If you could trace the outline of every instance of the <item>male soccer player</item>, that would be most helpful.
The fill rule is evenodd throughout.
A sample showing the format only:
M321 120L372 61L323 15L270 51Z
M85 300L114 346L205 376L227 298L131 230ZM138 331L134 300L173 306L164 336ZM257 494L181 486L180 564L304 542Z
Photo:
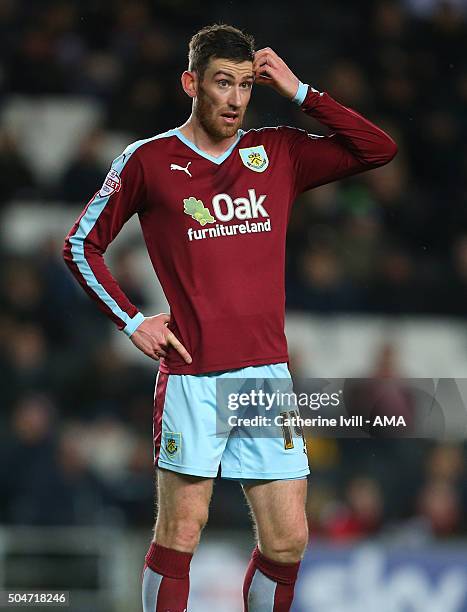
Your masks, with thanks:
M385 164L394 157L398 148L389 136L362 116L299 80L282 59L269 47L255 52L253 39L233 26L213 25L200 30L189 42L189 67L181 76L182 87L192 101L192 114L182 126L130 145L114 161L101 189L96 193L66 237L64 259L85 290L142 352L160 362L156 384L153 426L155 461L158 471L158 511L154 536L146 557L142 583L144 612L183 612L187 610L190 562L207 519L213 483L220 465L222 476L241 481L255 520L258 540L243 582L245 612L283 612L290 611L299 564L308 540L305 506L308 464L301 438L240 436L233 427L229 436L216 436L216 378L289 379L284 323L284 265L286 229L292 205L298 193ZM132 214L138 213L148 252L170 305L170 313L144 317L123 293L105 265L102 254ZM291 127L270 127L245 131L241 128L254 83L268 85L332 130L328 136L319 137Z

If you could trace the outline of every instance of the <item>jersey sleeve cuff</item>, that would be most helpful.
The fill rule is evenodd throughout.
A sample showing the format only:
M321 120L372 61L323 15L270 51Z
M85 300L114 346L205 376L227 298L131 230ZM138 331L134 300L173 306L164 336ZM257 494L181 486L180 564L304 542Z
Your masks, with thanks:
M308 91L308 85L303 83L300 80L299 83L297 91L292 101L299 105L302 105L304 101Z
M132 335L145 319L144 315L140 312L138 312L130 321L123 330L124 333L129 337Z
M306 84L299 82L298 91L293 99L293 103L294 102L301 106L305 100L308 92L309 91L317 93L321 96L324 95L320 91Z

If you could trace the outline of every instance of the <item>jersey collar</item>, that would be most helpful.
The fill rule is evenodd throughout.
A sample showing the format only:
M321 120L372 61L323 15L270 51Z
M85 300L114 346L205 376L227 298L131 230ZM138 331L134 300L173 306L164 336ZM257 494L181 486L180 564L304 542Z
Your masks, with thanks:
M207 153L200 149L192 142L185 136L181 132L179 128L175 128L174 133L182 142L196 153L202 157L218 165L219 165L228 158L238 143L241 138L245 133L243 130L239 129L237 135L237 137L233 144L219 157L215 157Z

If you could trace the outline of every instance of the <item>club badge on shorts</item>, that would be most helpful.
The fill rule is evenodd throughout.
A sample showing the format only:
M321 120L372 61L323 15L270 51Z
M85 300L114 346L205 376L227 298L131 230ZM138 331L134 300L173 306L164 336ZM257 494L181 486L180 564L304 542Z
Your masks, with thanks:
M245 166L251 170L257 172L264 172L267 168L269 164L269 160L267 154L263 145L239 149L239 153L242 161Z
M181 433L173 432L164 432L164 447L169 457L173 458L180 452L181 446Z

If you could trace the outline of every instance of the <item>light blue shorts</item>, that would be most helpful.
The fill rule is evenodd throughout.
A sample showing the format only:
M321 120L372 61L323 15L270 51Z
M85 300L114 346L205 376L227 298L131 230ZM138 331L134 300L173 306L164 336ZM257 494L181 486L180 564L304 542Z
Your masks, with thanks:
M235 412L220 405L218 381L231 389L238 385L238 392L245 388L245 378L247 383L267 380L270 386L276 384L269 379L281 379L291 389L292 382L286 362L272 365L251 366L233 370L196 375L183 375L169 374L159 371L156 381L153 420L154 460L156 466L184 474L213 478L219 474L224 478L238 480L258 480L295 479L305 478L309 473L308 460L303 436L299 429L292 427L268 426L251 428L247 426L232 424L226 419ZM241 418L241 409L235 411ZM248 415L252 414L250 405ZM230 380L225 383L225 379L242 379Z

